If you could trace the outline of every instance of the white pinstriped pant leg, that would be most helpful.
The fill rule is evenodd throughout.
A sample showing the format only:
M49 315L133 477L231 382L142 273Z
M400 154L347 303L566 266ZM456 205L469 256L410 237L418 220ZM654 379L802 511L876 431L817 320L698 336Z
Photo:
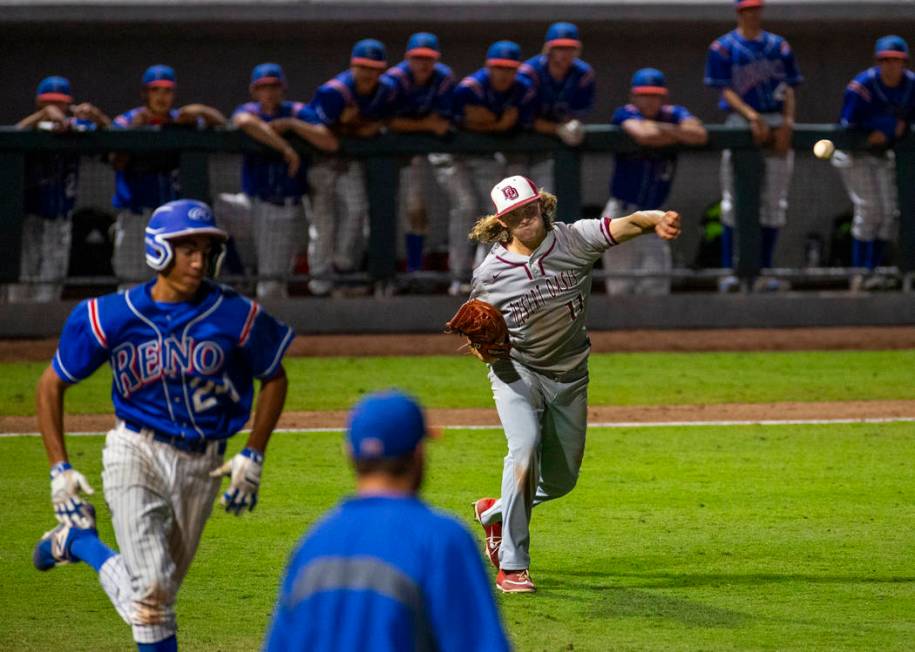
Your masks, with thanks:
M672 270L672 257L668 243L654 234L647 234L628 241L618 246L608 249L603 255L603 267L606 272L645 271L667 273ZM670 279L661 277L649 278L606 278L605 283L607 296L626 294L662 295L670 294ZM603 215L614 217L624 216L638 210L635 206L620 201L611 197L604 208Z
M156 442L149 436L131 432L119 425L108 434L103 455L104 466L103 479L105 498L112 512L112 520L120 553L117 557L123 560L123 573L114 561L111 568L102 567L108 574L129 579L129 586L119 587L117 594L106 585L106 591L115 603L121 602L120 614L128 613L135 641L142 643L153 643L172 636L177 629L174 605L177 592L191 562L220 485L219 479L208 478L208 472L219 465L221 458L213 445L207 454L195 455L181 452L167 444ZM129 596L129 605L123 606L123 596Z
M120 289L124 289L148 279L151 274L151 270L145 263L145 229L151 215L152 211L145 208L140 215L127 210L118 213L114 227L113 252L112 262L113 270L118 279Z
M760 225L764 227L777 228L783 228L786 223L788 204L788 194L794 167L795 152L792 148L783 156L769 153L764 156L765 171L761 191L760 214Z
M297 204L279 206L257 199L252 199L252 208L255 246L257 255L257 268L260 275L283 277L289 275L293 269L295 255L302 238L301 233L304 229L304 209L300 198ZM257 283L257 298L261 300L273 298L288 298L287 284L285 280L262 280Z
M538 187L544 189L549 192L555 194L554 167L554 161L552 153L546 154L535 154L530 157L529 166L529 177L536 183Z
M867 154L854 154L838 150L832 158L832 163L839 173L853 206L852 236L859 241L895 240L898 218L897 195L895 172L895 160L887 156L879 157Z
M336 234L336 244L333 257L334 265L341 271L353 271L360 265L365 245L368 222L368 204L365 167L361 161L351 160L346 163L345 171L337 177L337 200L341 209L339 213Z
M309 232L309 266L310 274L316 276L332 272L334 246L336 235L336 213L337 207L336 192L338 173L338 160L326 157L317 160L309 166L308 177L312 207Z
M33 300L39 302L57 301L60 297L63 281L66 277L69 263L72 238L72 220L68 217L50 220L42 219L41 244L40 243L41 259L38 271L38 278L41 282L35 287L33 294Z
M454 157L439 154L434 164L435 179L446 191L449 201L448 242L448 253L449 269L453 280L469 280L474 248L473 243L467 237L478 215L480 203L468 164L464 158Z

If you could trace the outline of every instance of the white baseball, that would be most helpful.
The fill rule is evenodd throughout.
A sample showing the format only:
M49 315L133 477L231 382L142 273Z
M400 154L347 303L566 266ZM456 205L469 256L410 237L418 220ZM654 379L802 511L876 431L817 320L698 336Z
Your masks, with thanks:
M821 139L814 144L813 151L815 156L820 159L829 159L835 151L835 145L831 140L825 139Z

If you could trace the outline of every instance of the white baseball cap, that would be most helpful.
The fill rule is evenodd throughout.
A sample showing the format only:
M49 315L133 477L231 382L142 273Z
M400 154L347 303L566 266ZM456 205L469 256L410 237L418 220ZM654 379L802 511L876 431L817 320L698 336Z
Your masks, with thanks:
M515 175L504 179L495 185L491 192L491 197L496 209L498 217L532 202L539 198L539 190L533 181L521 175Z

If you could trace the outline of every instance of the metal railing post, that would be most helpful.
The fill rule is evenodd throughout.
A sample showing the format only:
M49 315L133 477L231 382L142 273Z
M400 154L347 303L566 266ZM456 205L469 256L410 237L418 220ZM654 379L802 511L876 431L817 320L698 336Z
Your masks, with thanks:
M582 217L581 184L581 155L579 150L567 147L561 147L554 150L553 156L555 189L547 189L556 194L559 200L557 207L557 219L564 222L572 222Z
M899 268L904 275L915 272L915 149L910 148L896 150L896 165L898 196L898 206L900 214L899 251Z
M390 156L370 156L365 160L369 206L369 247L368 270L374 281L384 281L394 276L396 269L397 200L400 163L398 159Z
M20 264L22 229L24 213L25 157L23 151L9 150L0 152L0 253L0 281L9 282L17 280L20 274Z
M735 272L745 285L758 275L760 267L761 229L759 219L759 214L762 180L764 173L763 153L758 148L740 148L732 150L732 161L734 172L735 200L736 244L737 259Z

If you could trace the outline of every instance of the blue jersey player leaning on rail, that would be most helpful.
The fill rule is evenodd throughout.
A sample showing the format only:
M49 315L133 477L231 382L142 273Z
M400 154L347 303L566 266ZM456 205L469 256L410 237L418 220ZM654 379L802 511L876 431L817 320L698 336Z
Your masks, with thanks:
M51 497L59 525L41 538L34 551L34 566L43 571L61 564L82 561L92 566L118 614L131 626L140 652L177 650L175 604L177 591L190 565L224 474L232 478L221 500L227 511L238 513L255 508L266 446L285 402L287 382L281 360L294 335L292 329L264 312L258 304L206 278L218 271L227 235L216 225L210 208L202 202L178 199L156 209L145 232L146 261L157 273L155 279L122 292L80 302L66 321L54 359L39 380L37 402L39 427L51 467ZM88 377L106 361L112 369L112 394L116 423L105 441L102 478L105 500L110 509L119 552L114 552L97 537L94 508L79 495L93 493L85 477L70 465L64 441L63 412L65 390ZM224 464L225 442L247 422L253 399L255 378L262 382L254 422L245 448Z

